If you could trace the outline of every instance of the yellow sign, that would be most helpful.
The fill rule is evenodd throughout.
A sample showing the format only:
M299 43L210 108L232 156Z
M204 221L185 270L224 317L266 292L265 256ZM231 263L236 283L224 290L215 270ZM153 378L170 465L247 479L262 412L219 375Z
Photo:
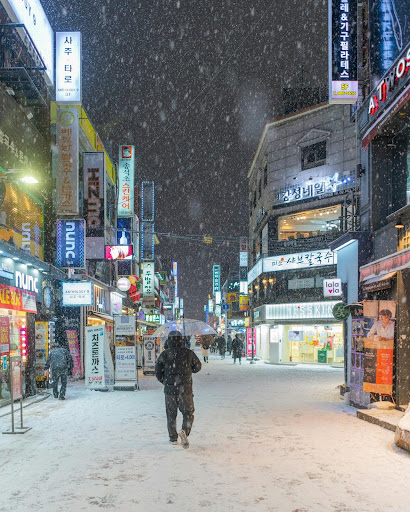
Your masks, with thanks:
M212 244L213 240L212 237L204 237L203 240L204 243L208 244Z

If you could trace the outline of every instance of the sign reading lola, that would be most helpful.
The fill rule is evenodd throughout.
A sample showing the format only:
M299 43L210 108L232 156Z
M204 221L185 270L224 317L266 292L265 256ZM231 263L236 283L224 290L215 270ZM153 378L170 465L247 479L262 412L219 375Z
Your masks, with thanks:
M370 97L368 109L369 115L374 115L380 108L382 103L388 101L391 94L396 88L404 86L405 82L408 82L410 74L408 73L410 66L410 46L409 46L390 70L378 84L376 87L376 93Z
M329 57L329 85L330 89L329 94L330 103L336 103L353 104L357 102L358 96L357 65L357 0L329 0L329 42L330 46Z

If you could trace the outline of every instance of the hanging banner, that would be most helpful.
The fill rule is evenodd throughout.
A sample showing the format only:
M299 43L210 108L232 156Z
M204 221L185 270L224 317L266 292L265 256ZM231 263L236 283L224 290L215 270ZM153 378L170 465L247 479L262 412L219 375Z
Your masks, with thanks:
M56 134L57 162L56 191L56 211L57 215L79 215L79 209L79 126L78 111L75 109L57 109Z
M35 321L35 365L36 381L41 382L45 381L44 374L44 366L46 362L48 355L48 343L49 337L48 330L48 322Z
M120 145L119 150L118 177L118 217L132 217L134 213L134 146L128 145Z
M247 356L256 356L256 330L253 328L248 328L246 329L247 343ZM253 345L253 352L252 349L252 343Z
M337 104L355 104L358 99L357 62L357 0L329 0L329 61L329 102Z
M0 308L8 309L12 310L29 312L33 313L37 313L36 299L36 295L32 293L9 286L0 284Z
M115 349L116 366L115 367L115 377L116 381L136 381L136 346L116 346Z
M393 360L394 338L396 307L396 301L363 301L363 316L369 319L367 327L371 327L364 339L364 360L363 391L367 392L391 395L393 387Z
M57 235L56 239L57 245L57 251L56 266L60 268L76 268L85 269L85 219L79 219L67 220L57 220Z
M81 104L81 32L56 32L56 103L72 103Z
M104 208L105 204L104 163L105 156L103 152L84 152L83 157L84 195L85 204L84 205L84 216L86 220L86 237L104 237L105 231L105 223Z
M154 261L147 261L143 263L143 306L155 306L155 291L154 280L155 276L154 269Z
M79 347L78 335L76 330L66 330L66 334L69 346L69 350L73 360L73 373L72 377L76 380L82 378L81 360L80 356Z
M104 338L104 368L105 384L114 386L114 368L112 355L107 335Z
M87 326L86 329L85 365L85 386L90 389L106 389L104 363L105 324L100 326Z

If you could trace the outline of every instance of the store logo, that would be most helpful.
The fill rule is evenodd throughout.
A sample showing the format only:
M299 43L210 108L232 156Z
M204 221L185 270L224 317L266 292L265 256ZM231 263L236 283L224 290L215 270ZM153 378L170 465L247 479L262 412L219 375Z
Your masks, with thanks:
M410 47L405 56L403 56L388 74L379 83L376 88L377 93L370 98L368 111L369 115L374 115L378 110L381 102L385 102L388 94L395 89L400 80L408 73L410 66Z
M75 222L67 222L66 226L65 239L65 244L66 248L65 253L65 257L70 264L70 259L76 259L76 243Z
M36 278L30 275L28 275L19 271L15 271L15 285L16 287L27 291L31 291L35 293L39 293L38 286L38 278Z

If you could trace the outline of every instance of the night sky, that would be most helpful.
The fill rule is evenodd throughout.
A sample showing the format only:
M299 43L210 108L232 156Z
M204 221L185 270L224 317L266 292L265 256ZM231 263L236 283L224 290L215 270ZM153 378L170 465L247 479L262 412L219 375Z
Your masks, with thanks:
M118 144L134 144L137 153L136 180L153 180L156 184L156 232L177 235L170 238L162 236L156 250L165 262L178 261L180 293L185 302L185 317L203 318L203 307L212 288L212 264L222 264L222 280L230 269L238 268L239 237L248 235L248 190L247 175L265 123L282 114L282 88L294 87L327 86L327 0L224 0L192 1L72 0L43 0L42 4L55 31L64 30L81 31L83 36L83 105L112 157L117 160ZM218 242L210 245L189 240L189 235L218 236ZM221 237L227 237L226 243L219 243Z

